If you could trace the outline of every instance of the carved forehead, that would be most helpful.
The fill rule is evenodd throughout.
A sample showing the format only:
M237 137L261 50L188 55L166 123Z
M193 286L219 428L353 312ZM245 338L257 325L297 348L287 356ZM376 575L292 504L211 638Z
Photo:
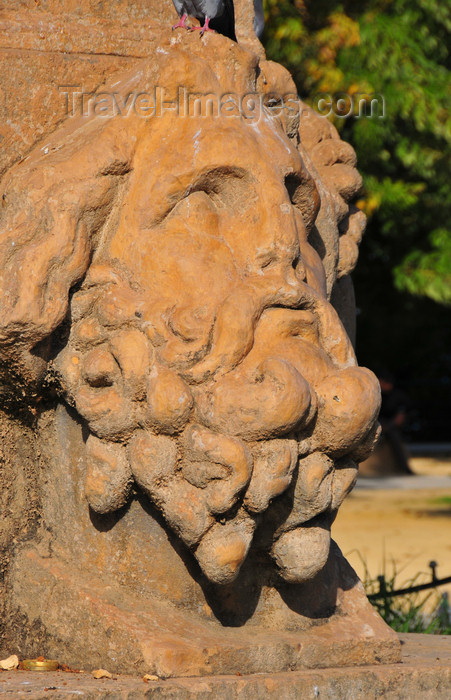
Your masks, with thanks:
M297 148L287 139L278 120L268 114L268 110L263 107L260 117L256 120L235 116L199 117L186 117L168 116L154 121L144 136L137 152L137 158L144 151L155 152L155 160L152 170L158 172L164 165L158 160L162 153L169 153L171 158L178 161L178 168L181 173L216 165L235 165L242 168L253 167L258 162L261 168L256 175L256 179L264 179L267 173L277 169L282 173L303 167ZM266 152L271 152L274 158L270 163L265 157Z
M160 220L174 202L212 173L235 173L249 183L248 197L257 194L261 196L279 183L283 185L285 177L290 174L295 174L303 181L307 181L309 177L298 151L282 132L280 123L263 113L258 123L250 124L241 118L225 117L202 119L171 117L155 120L143 135L134 155L131 182L133 189L133 204L136 213L145 211L148 222Z
M258 57L221 36L209 37L217 44L215 53L210 52L207 61L197 36L184 36L183 49L178 37L163 40L150 60L146 59L136 63L132 69L115 74L109 83L98 87L97 92L106 95L114 95L119 105L129 105L128 96L137 96L143 93L152 95L156 87L164 90L164 99L172 99L182 87L190 93L213 92L217 93L232 92L240 94L255 90L258 71ZM102 161L110 156L112 142L117 150L121 150L124 158L132 156L137 136L146 126L146 120L136 114L135 110L123 109L120 118L97 114L94 109L87 114L67 118L55 131L42 137L45 141L34 147L25 158L29 171L34 165L42 169L50 162L58 163L70 158L77 158L77 153L84 150L87 140L91 142L91 148L100 142L105 146ZM4 183L9 182L24 161L20 161L7 172ZM91 168L95 167L97 158L91 158ZM117 138L108 138L113 130Z

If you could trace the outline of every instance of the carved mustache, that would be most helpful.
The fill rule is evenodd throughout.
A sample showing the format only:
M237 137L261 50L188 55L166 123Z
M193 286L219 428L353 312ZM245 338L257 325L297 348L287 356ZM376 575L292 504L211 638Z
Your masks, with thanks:
M267 292L267 279L259 282L261 294L257 294L255 279L246 282L248 289L247 301L242 287L224 302L217 315L210 354L183 374L187 380L191 373L206 377L220 362L221 368L211 379L190 387L178 372L157 362L155 349L142 331L133 311L136 300L119 294L120 304L132 318L132 327L125 317L113 332L98 323L99 309L91 316L83 316L73 327L73 336L57 362L58 371L68 396L99 437L125 437L140 425L170 434L181 430L193 413L196 420L213 429L250 440L282 436L294 430L299 434L316 418L315 441L332 454L355 448L374 425L379 405L379 385L370 371L355 367L355 359L350 343L333 307L308 285L296 283L279 292L277 299L293 304L302 302L304 309L263 307L275 298ZM93 308L91 298L99 293L95 288L81 294L81 306ZM98 303L104 317L107 296L103 295Z
M322 346L335 366L344 367L356 364L355 354L349 339L335 310L314 288L301 281L292 268L287 268L279 265L270 273L265 273L261 277L253 276L244 281L223 303L217 312L210 351L206 357L184 373L189 380L201 383L213 375L227 373L245 357L252 347L254 339L254 332L265 308L281 306L295 310L299 308L311 310L317 319L319 338Z

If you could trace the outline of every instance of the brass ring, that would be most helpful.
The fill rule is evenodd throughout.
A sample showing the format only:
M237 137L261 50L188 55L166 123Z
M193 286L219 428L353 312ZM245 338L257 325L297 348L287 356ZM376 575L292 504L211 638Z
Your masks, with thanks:
M22 662L23 669L33 671L56 671L59 667L58 661L54 660L44 660L42 661L34 659L27 659Z

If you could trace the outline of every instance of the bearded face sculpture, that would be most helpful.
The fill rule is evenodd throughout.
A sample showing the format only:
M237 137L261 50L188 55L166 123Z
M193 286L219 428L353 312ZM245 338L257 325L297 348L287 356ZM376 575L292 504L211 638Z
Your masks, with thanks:
M294 145L283 139L272 117L264 114L257 130L225 117L206 124L200 131L197 121L165 120L138 142L115 232L101 242L85 280L71 299L72 326L68 342L54 362L66 398L88 423L86 496L91 507L101 514L124 506L135 481L162 513L167 523L193 552L206 576L216 584L233 581L250 547L256 527L273 500L294 484L294 504L274 536L270 551L283 578L296 583L312 576L327 562L331 517L354 482L359 448L374 427L379 406L375 379L367 370L357 368L352 349L336 313L327 300L323 266L308 237L319 207L319 194ZM178 153L171 161L161 132L174 134L185 143L186 160L177 167ZM177 178L167 180L163 174L177 168ZM266 148L273 154L270 162L261 161Z
M70 120L50 137L48 143L10 171L3 182L2 298L5 310L0 337L6 378L5 403L20 399L33 406L33 396L51 391L81 420L85 444L84 495L91 511L101 518L125 508L136 492L144 493L165 523L195 557L207 581L220 587L233 583L251 549L260 552L278 579L296 585L315 578L329 559L331 525L341 502L354 485L358 462L366 456L376 436L379 404L378 383L370 371L357 367L353 348L329 296L337 278L348 273L362 227L362 215L345 202L359 186L352 149L341 142L329 124L306 109L301 123L267 107L256 121L225 115L193 118L167 113L158 118L92 116ZM223 71L231 43L218 36L219 56L210 62L165 47L156 77L155 66L122 78L118 90L151 87L157 79L170 93L181 81L209 92L284 91L285 73L239 48L234 71Z

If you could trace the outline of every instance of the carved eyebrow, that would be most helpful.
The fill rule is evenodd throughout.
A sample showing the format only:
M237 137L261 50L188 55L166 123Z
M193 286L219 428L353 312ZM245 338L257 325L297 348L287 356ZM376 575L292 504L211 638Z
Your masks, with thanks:
M218 207L235 207L241 210L252 205L258 197L255 186L256 179L250 172L243 168L225 165L204 170L191 176L189 185L183 189L179 188L168 196L169 205L155 222L159 225L173 210L179 202L196 192L205 192Z
M110 162L108 163L99 171L98 176L121 176L125 175L129 173L133 170L133 166L129 160L116 158L112 158Z

